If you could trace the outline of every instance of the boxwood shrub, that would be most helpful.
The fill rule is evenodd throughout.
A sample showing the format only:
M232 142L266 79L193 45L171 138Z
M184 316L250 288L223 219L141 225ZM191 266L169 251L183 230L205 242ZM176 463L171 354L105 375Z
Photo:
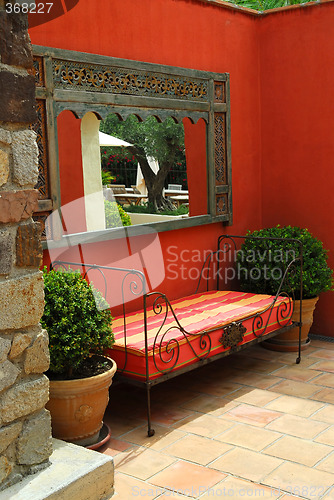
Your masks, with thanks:
M300 252L298 243L289 241L282 242L274 240L268 241L249 238L245 240L237 257L237 270L241 285L241 289L248 292L259 293L276 294L282 276L287 265L294 257L298 257ZM322 242L311 234L308 229L288 226L283 227L279 225L275 227L248 232L246 236L261 237L269 237L300 240L303 245L303 298L311 298L317 296L323 291L333 290L333 272L327 264L328 252L324 248ZM285 291L294 291L296 299L300 296L299 289L300 269L297 265L294 272L289 273L289 284L291 288L284 286Z
M89 285L79 272L64 272L60 270L52 270L48 272L44 267L45 307L41 322L42 326L48 331L49 337L50 361L50 374L62 374L62 378L75 378L75 373L92 354L103 354L104 350L112 346L114 342L114 338L112 330L112 319L108 304L99 292Z

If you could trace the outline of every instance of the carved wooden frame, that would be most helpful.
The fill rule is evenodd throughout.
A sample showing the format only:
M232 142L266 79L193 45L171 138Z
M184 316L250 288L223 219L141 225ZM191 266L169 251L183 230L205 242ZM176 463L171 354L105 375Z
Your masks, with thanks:
M168 116L172 116L176 122L186 117L195 122L202 117L206 121L207 130L208 214L181 219L171 222L154 224L154 230L163 231L221 221L228 224L232 224L232 194L231 169L229 73L216 73L134 61L33 45L36 88L36 97L39 108L45 110L46 127L40 126L38 133L47 137L40 138L45 147L42 170L48 173L48 197L40 201L40 211L44 213L61 207L60 190L57 127L57 116L64 110L70 110L80 119L86 112L92 111L102 119L112 112L117 113L124 119L131 114L137 114L143 119L153 114L163 120ZM128 229L134 234L140 234L140 226L133 226ZM53 228L53 239L60 239L60 229ZM105 235L96 235L100 240L105 239ZM117 228L113 231L117 238Z

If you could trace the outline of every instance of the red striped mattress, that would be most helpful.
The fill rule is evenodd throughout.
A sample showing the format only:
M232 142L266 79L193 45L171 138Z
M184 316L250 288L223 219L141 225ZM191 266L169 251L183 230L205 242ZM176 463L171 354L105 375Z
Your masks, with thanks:
M181 331L170 309L162 326L166 309L160 314L155 314L151 306L148 310L148 347L149 375L150 379L156 378L169 371L176 370L198 361L199 357L211 357L229 349L219 341L226 325L232 322L241 321L246 330L241 345L249 342L261 334L266 326L264 336L284 326L290 322L292 312L289 306L289 299L280 296L273 305L274 296L228 291L211 291L193 295L170 302L179 322L185 331ZM107 353L116 361L118 368L124 375L138 379L146 379L145 352L144 315L142 310L126 315L126 341L125 338L123 317L116 317L113 321L113 329L115 337L115 343L111 351ZM261 313L262 322L253 322L255 313ZM127 354L125 354L125 341L127 345Z

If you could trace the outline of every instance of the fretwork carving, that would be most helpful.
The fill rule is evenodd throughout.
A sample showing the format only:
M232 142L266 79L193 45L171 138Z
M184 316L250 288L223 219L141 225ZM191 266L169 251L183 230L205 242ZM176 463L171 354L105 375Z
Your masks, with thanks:
M71 88L77 90L99 92L106 92L118 94L127 94L143 96L178 98L190 100L207 100L208 89L208 85L206 81L198 78L189 79L178 76L155 73L146 71L122 69L122 68L88 64L70 61L55 59L53 62L53 67L55 88L67 89Z
M223 185L227 184L226 159L226 122L225 113L216 113L214 119L214 129L215 151L215 173L216 185Z
M47 140L46 117L45 101L42 99L37 99L36 102L37 116L38 118L36 122L32 124L31 128L36 132L37 136L37 142L39 153L39 163L38 167L39 171L38 181L35 187L39 192L39 199L50 199L49 186L48 157L47 148Z

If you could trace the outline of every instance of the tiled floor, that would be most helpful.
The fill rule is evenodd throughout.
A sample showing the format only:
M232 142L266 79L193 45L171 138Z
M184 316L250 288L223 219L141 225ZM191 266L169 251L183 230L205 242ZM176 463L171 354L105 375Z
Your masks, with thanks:
M313 340L307 350L303 351L301 365L295 365L295 354L274 352L256 346L154 387L152 391L152 416L156 433L154 437L148 438L146 434L146 393L142 390L131 386L115 385L111 387L111 396L105 419L112 431L112 439L100 451L115 458L115 500L138 498L180 499L257 498L286 500L297 497L312 499L334 500L334 344Z

